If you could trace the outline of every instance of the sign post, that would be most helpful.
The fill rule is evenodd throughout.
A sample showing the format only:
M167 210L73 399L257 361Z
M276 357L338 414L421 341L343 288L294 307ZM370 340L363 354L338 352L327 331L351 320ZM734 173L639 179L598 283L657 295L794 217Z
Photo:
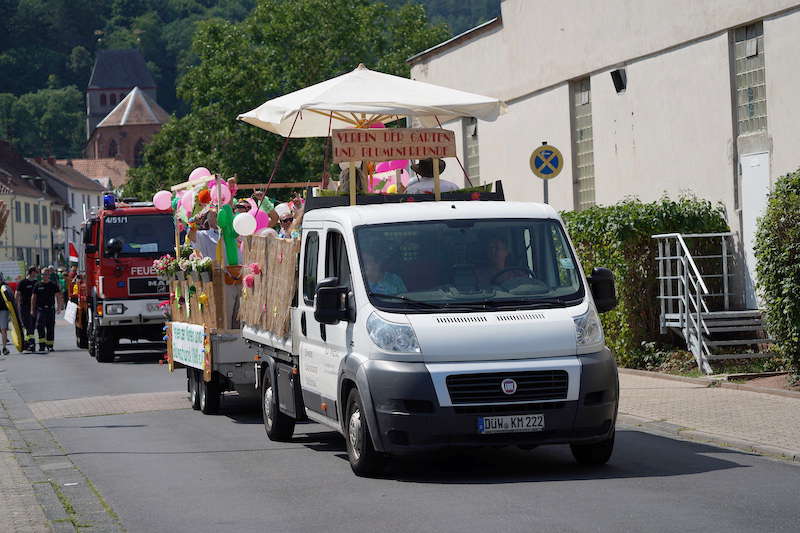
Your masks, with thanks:
M564 160L560 151L543 140L542 146L540 146L534 150L530 158L530 167L534 174L536 176L543 180L543 196L545 205L549 203L549 195L548 184L549 180L556 177L562 171L564 164Z

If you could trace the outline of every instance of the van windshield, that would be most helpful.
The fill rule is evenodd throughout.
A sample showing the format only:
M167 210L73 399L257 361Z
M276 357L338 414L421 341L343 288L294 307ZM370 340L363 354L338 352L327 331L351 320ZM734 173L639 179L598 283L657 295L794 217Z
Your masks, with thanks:
M396 223L365 226L356 229L356 239L362 272L371 302L379 309L409 312L424 312L433 309L465 310L480 309L517 309L567 306L579 303L585 295L575 259L560 222L549 219L487 219L483 220L456 220Z
M112 238L118 240L122 245L119 256L123 257L140 256L159 256L170 252L174 253L175 245L175 234L173 218L171 214L158 214L146 215L115 216L107 216L104 220L104 232L103 239L105 256L111 255L108 244Z

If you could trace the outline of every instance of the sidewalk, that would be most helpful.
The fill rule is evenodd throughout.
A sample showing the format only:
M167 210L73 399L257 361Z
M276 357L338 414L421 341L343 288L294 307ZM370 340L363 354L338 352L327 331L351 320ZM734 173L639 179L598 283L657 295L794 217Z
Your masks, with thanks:
M763 393L710 386L706 383L680 381L628 373L620 371L620 422L646 430L674 435L679 437L800 462L800 399Z
M15 457L18 450L12 446L3 428L0 426L0 524L3 524L3 531L18 533L30 533L49 532L51 529L42 508L38 502L32 485L23 472Z

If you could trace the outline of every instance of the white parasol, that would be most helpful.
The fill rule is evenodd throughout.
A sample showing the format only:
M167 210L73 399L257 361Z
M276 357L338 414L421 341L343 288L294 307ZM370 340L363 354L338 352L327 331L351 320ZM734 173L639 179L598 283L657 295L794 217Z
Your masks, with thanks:
M438 123L460 117L474 117L487 121L493 121L506 110L506 105L497 99L369 70L361 63L354 71L268 101L246 113L239 115L238 119L279 135L295 137L328 137L331 129L361 127L378 122L389 123L404 117L415 117L427 126L434 126Z

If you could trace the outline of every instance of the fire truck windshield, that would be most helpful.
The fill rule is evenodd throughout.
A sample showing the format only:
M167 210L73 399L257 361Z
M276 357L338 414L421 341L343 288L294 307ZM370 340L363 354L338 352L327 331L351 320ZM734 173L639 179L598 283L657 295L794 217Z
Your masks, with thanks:
M157 256L173 252L175 247L174 222L171 214L143 214L141 215L107 216L104 220L104 232L103 239L105 244L104 251L106 256L111 255L108 244L111 239L115 239L121 244L119 256Z

